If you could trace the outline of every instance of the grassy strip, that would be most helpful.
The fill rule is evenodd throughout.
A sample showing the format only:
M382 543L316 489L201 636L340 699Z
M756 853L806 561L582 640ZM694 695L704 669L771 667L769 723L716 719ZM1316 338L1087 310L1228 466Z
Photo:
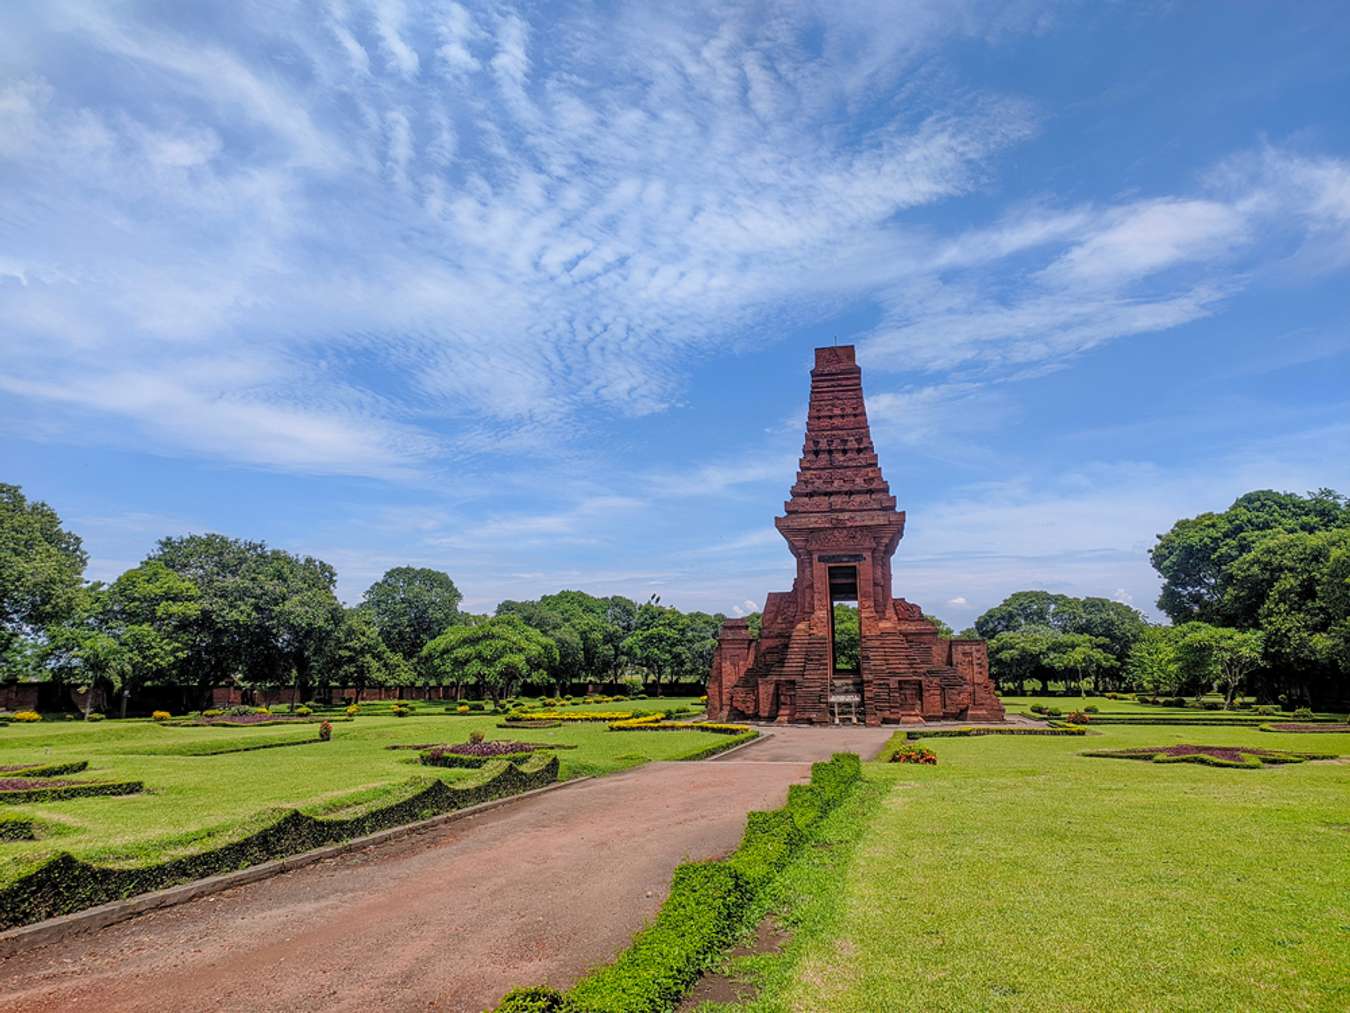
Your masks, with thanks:
M558 759L549 754L518 765L507 761L488 768L490 775L477 784L454 788L439 780L409 783L418 790L401 800L346 819L317 818L292 808L270 825L242 839L212 849L140 867L94 866L63 852L0 892L0 929L22 925L176 884L281 858L552 783L558 776Z
M84 771L88 766L88 760L80 760L63 763L39 764L0 770L0 777L28 778L55 777Z
M697 978L745 925L758 897L828 812L840 804L861 777L858 756L838 753L830 762L813 764L811 784L791 787L787 804L778 810L750 813L740 847L725 861L686 863L676 868L669 895L653 922L637 934L631 946L613 962L592 972L565 994L546 988L517 989L503 998L497 1013L643 1013L672 1009Z
M1259 728L1260 720L1254 717L1197 717L1162 715L1156 716L1112 715L1090 714L1090 724L1098 725L1179 726L1209 726ZM1034 719L1044 719L1045 716L1028 713L1024 716ZM1329 721L1335 719L1312 719L1316 721Z
M0 791L0 805L11 804L43 803L85 797L139 794L145 788L142 781L126 781L124 782L94 782L8 791Z
M708 722L664 721L648 718L616 722L609 725L609 731L669 731L692 730L731 735L738 735L750 730L749 726L741 724L731 724Z
M252 728L282 726L318 725L326 721L331 724L352 722L356 718L346 717L326 717L322 716L296 717L277 716L274 720L254 721L235 721L227 718L197 719L183 718L157 722L160 727L173 728L198 727Z

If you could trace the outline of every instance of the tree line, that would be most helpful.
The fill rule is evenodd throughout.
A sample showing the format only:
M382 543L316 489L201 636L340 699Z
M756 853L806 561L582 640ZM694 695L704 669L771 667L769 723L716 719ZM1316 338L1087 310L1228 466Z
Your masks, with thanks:
M1024 692L1033 681L1043 688L1053 681L1072 689L1127 689L1159 696L1197 696L1217 689L1230 706L1237 693L1250 693L1263 702L1328 707L1350 698L1350 503L1335 491L1321 490L1305 495L1260 490L1241 496L1226 510L1180 520L1158 538L1149 556L1163 583L1158 606L1171 623L1155 626L1130 606L1101 598L1077 598L1040 591L1017 592L979 617L970 633L989 639L991 673L1003 691Z
M723 616L669 608L655 596L641 604L621 596L599 598L580 591L564 591L532 601L504 601L490 617L460 610L462 595L449 575L431 568L394 567L368 588L358 605L347 607L336 597L336 570L322 560L219 534L163 538L144 561L108 583L84 580L87 557L82 542L46 503L28 501L18 486L0 484L0 681L48 681L114 700L124 713L149 687L184 686L203 699L212 687L232 685L248 690L289 688L299 702L341 687L359 695L373 687L425 688L445 686L497 698L531 685L562 689L576 682L634 681L655 692L674 680L705 678Z

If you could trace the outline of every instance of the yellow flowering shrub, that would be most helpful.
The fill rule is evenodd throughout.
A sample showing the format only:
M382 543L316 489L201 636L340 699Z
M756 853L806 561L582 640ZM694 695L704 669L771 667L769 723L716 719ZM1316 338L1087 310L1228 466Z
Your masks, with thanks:
M20 722L37 722L42 720L41 715L35 711L26 710L24 711L19 711L14 714L12 720Z
M156 710L152 712L152 720L157 721L165 721L171 719L171 713L164 710Z

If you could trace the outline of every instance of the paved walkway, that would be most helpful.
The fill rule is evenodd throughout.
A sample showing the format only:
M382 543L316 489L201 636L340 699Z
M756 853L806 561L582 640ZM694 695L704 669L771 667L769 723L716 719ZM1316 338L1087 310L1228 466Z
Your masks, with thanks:
M412 1010L481 1011L514 985L539 983L567 986L590 967L613 958L661 905L676 863L725 855L738 843L747 810L781 806L789 784L807 780L810 763L842 750L874 755L893 729L837 728L774 728L770 737L723 759L694 763L656 763L515 803L420 834L345 855L0 960L0 1011L72 1010L201 1011Z

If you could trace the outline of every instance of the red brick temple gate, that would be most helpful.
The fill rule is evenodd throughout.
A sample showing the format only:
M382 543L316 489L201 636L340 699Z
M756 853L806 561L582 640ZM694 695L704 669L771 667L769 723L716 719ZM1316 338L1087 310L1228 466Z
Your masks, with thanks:
M708 714L715 719L757 719L821 724L860 716L868 724L938 720L1000 721L1005 714L989 680L985 641L942 638L918 606L892 596L891 560L903 535L905 520L882 474L871 438L854 347L816 348L804 447L791 497L775 523L797 561L797 574L790 592L771 592L765 601L760 637L753 639L745 619L726 620L721 629L708 684ZM842 667L836 657L834 605L856 601L860 630L857 669Z

